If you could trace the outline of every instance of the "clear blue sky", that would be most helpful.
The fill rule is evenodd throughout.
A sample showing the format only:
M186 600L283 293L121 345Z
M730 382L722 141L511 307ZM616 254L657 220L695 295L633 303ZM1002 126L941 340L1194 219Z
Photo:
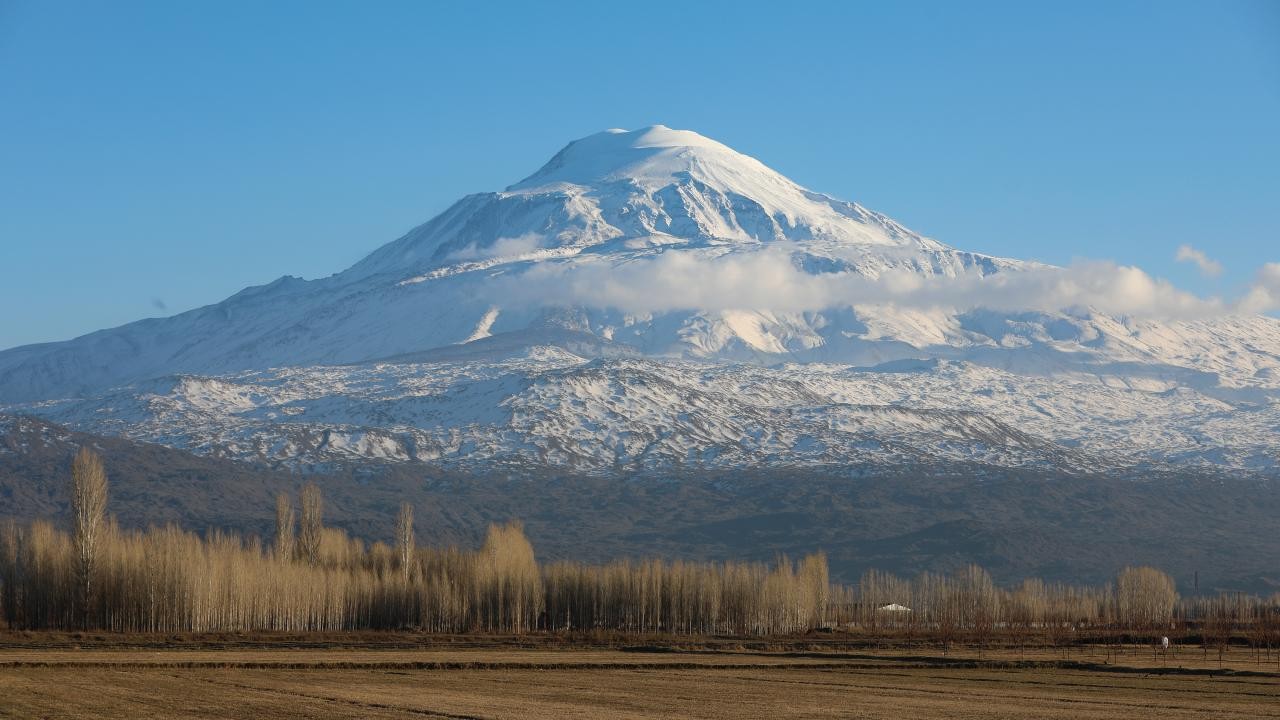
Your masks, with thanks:
M604 128L662 124L699 131L764 161L806 186L886 212L908 226L965 249L1061 263L1087 257L1136 264L1196 292L1231 294L1261 262L1280 260L1280 2L1012 3L566 3L0 2L0 347L65 338L132 320L191 309L284 274L318 277L336 272L470 192L503 188L533 171L569 140ZM1182 242L1198 246L1228 268L1219 280L1205 280L1172 256Z

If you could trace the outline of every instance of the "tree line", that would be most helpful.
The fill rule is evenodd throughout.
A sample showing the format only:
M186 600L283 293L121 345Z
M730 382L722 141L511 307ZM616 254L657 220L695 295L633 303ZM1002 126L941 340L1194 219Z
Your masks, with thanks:
M1169 576L1153 567L1127 568L1108 586L1077 586L1030 579L1013 588L1001 588L976 564L950 574L924 573L911 579L871 570L854 586L830 582L826 557L819 552L794 561L781 557L772 563L623 560L594 565L575 562L540 563L518 522L490 526L479 549L417 547L412 505L400 505L392 541L367 543L324 524L324 500L315 484L303 486L296 505L286 494L276 498L276 529L270 542L215 530L202 536L174 526L136 530L120 528L107 514L107 476L98 456L83 449L73 461L70 488L72 522L64 530L45 520L0 525L0 618L14 629L101 629L119 632L310 631L418 629L440 633L568 631L764 636L837 628L861 633L915 635L945 643L962 638L984 640L998 634L1035 635L1054 641L1089 628L1155 635L1190 626L1224 644L1241 632L1268 646L1280 645L1280 595L1267 600L1245 595L1180 599Z

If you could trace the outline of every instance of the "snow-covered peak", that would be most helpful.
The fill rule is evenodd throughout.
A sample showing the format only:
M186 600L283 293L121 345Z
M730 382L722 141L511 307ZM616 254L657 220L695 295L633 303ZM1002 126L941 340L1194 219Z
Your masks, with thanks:
M830 259L827 249L836 248L843 261L867 268L918 261L921 266L936 266L932 254L953 252L949 247L913 232L889 218L852 203L807 190L757 160L695 132L657 125L636 130L608 130L571 142L534 174L504 191L468 196L434 219L376 251L343 274L344 282L383 273L404 278L433 278L462 269L487 271L504 263L565 259L588 248L609 255L629 252L636 245L694 247L734 242L748 248L777 241L791 241L811 252ZM858 258L843 257L843 251L853 252Z
M719 190L729 190L748 195L762 185L785 188L797 193L800 188L762 163L723 144L692 131L671 129L662 124L634 130L611 129L571 142L533 175L508 188L508 192L537 191L560 184L592 186L622 181L630 181L647 188L661 187L689 178L704 182Z

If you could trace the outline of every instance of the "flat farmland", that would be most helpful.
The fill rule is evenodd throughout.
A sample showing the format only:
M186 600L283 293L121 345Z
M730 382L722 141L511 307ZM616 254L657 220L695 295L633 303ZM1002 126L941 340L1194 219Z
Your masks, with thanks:
M1004 651L934 653L829 649L796 650L546 647L236 647L85 647L20 643L0 649L0 717L95 718L379 718L402 717L477 718L772 718L895 718L1138 718L1280 718L1280 670L1238 651L1222 667L1204 661L1203 653L1185 650L1185 663L1151 664L1151 654L1134 647L1126 656L1081 650L1067 660L1060 654Z

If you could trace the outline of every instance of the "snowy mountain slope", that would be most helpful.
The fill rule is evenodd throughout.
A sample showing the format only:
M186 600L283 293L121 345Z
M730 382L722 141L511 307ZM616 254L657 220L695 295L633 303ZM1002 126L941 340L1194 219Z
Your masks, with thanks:
M168 318L146 320L65 342L18 348L0 353L0 400L17 401L76 395L169 372L215 373L286 365L351 362L451 345L472 338L481 326L493 333L546 325L584 329L605 337L615 330L647 353L741 358L812 347L822 339L812 320L788 314L765 330L797 325L805 331L791 341L759 342L758 333L740 334L732 323L695 308L653 318L597 309L586 312L516 303L494 308L484 283L544 262L619 267L637 259L678 252L710 257L753 252L785 240L796 262L815 272L845 270L873 276L892 267L947 275L994 272L1020 263L957 251L917 235L875 212L806 191L755 161L697 135L658 127L631 133L605 133L571 144L536 175L504 192L472 196L342 273L313 282L288 277L238 293L224 302Z
M119 434L212 453L306 463L362 458L448 463L535 462L597 469L882 462L959 458L1000 465L1119 466L1168 463L1275 468L1280 392L1280 320L1240 315L1178 321L1115 315L1086 306L1057 309L900 303L881 288L1030 277L1046 266L961 251L915 233L881 214L804 189L757 161L696 133L657 126L635 131L608 131L571 143L533 175L501 192L472 195L337 275L313 281L285 278L240 292L223 302L168 318L145 320L72 340L0 351L1 409L39 414L81 429Z
M490 462L561 466L588 471L637 471L707 467L936 463L951 460L1005 466L1089 470L1183 465L1268 469L1280 464L1280 402L1241 407L1169 380L1161 390L1151 378L1127 386L1099 376L1038 378L956 361L902 361L871 369L812 363L776 367L649 359L587 360L552 347L498 360L322 366L251 372L219 378L175 377L145 383L86 400L56 401L26 408L54 421L215 455L277 463L325 464L364 460L423 461L460 469Z

